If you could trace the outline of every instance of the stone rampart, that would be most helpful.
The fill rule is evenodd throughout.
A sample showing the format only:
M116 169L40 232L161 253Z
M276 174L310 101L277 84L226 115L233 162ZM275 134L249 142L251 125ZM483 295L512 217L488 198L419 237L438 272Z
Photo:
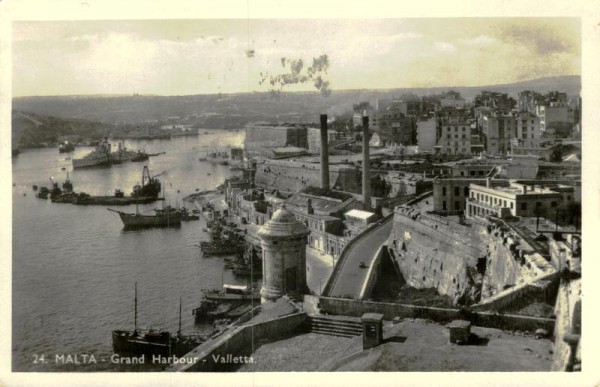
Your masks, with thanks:
M403 304L378 302L326 297L319 297L319 305L321 313L359 317L366 313L379 313L384 315L384 319L391 320L395 317L406 318L420 318L427 319L444 324L456 319L463 319L471 321L474 325L514 331L518 330L533 332L541 327L549 332L553 331L555 323L554 319L505 314L500 314L489 312L473 312L465 310L430 307L425 307Z
M257 186L272 188L285 192L297 192L309 186L317 187L321 187L321 168L320 164L296 161L284 160L267 160L257 164L255 180ZM350 166L336 166L332 165L329 172L331 188L344 191L353 192L359 192L360 172L356 167Z
M261 345L283 339L298 333L305 328L306 313L295 313L289 315L254 324L249 324L234 328L220 336L210 339L185 355L185 358L194 359L190 364L180 364L169 367L168 371L175 372L205 372L224 371L236 369L242 363L221 362L222 359L227 360L230 354L232 358L248 357Z

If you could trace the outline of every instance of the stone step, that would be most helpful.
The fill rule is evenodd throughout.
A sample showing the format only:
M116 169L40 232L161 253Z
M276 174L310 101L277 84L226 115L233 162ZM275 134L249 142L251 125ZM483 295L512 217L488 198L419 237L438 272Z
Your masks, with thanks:
M362 326L362 323L360 319L352 318L341 318L338 316L327 316L317 315L315 316L309 316L310 320L313 321L325 322L338 323L342 323L350 325Z
M362 324L359 319L353 318L346 318L338 316L310 316L309 319L311 332L336 336L347 337L351 337L360 336L362 333Z
M333 336L346 337L350 338L353 337L360 336L361 333L343 331L335 329L331 329L321 327L319 328L315 328L311 329L312 333L328 335Z
M349 327L362 327L362 323L351 321L329 320L321 319L311 318L311 323L318 324L327 324L344 326Z
M362 325L346 324L347 323L333 322L333 323L321 321L312 321L311 324L312 327L328 327L342 329L350 330L360 332L362 332Z

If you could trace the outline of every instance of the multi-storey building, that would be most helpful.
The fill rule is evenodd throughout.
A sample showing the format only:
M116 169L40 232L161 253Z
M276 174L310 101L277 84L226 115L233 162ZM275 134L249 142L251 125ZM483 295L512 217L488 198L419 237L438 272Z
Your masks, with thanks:
M393 100L383 109L378 110L378 122L380 138L386 143L391 143L405 145L415 145L416 141L416 128L415 119L407 116L407 104L399 100Z
M487 184L487 179L482 177L476 178L472 177L468 178L464 177L462 178L454 178L434 179L433 184L433 204L435 212L446 215L456 214L464 212L466 208L466 202L469 197L471 184ZM490 180L489 184L493 187L500 186L508 186L507 180Z
M488 179L486 185L470 184L469 189L469 197L466 203L465 216L469 217L478 216L482 217L490 215L502 218L519 216L520 217L551 216L560 206L574 202L574 187L555 185L550 188L540 185L511 182L509 186L499 187L493 187Z
M455 115L443 115L437 119L436 130L436 144L434 147L435 153L441 154L464 155L476 154L480 152L482 147L480 143L478 134L472 130L472 124L462 113Z
M510 146L510 151L511 155L539 155L540 151L540 139L541 135L540 122L540 118L531 113L523 111L517 114L515 117L517 128L515 137L511 139Z
M364 101L353 105L353 126L355 130L362 128L362 116L369 116L369 124L370 128L374 129L378 129L378 118L377 109L372 107L369 102Z
M517 123L515 117L509 113L503 113L499 111L493 111L485 114L482 117L481 124L482 122L481 130L482 138L485 151L491 155L505 155L510 151L511 139L517 137Z
M475 107L482 106L486 106L494 109L501 110L507 112L514 108L516 104L516 101L506 93L502 93L489 91L483 91L475 97L473 103Z
M569 107L569 102L559 101L557 102L551 102L547 105L538 106L537 112L540 119L540 128L541 132L545 132L549 130L553 123L566 123L571 124L575 123L575 111Z
M437 120L435 116L429 117L423 117L418 120L416 125L417 129L417 143L419 152L424 153L433 153L436 142L436 132Z
M462 109L465 107L465 102L464 98L460 96L460 93L451 90L445 93L443 93L439 101L441 109L447 108Z

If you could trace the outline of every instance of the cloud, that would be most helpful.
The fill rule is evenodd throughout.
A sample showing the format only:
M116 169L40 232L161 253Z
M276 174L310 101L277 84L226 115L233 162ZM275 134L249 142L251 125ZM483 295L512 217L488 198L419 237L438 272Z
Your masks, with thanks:
M434 44L434 48L439 51L443 52L447 52L447 53L451 52L455 52L457 50L456 46L451 43L445 42L437 42Z
M497 39L493 37L487 35L483 35L483 34L476 37L468 39L463 39L461 42L467 45L474 46L491 45L497 42Z
M516 25L503 28L501 36L507 43L514 44L516 43L530 48L536 51L537 54L542 55L565 52L573 52L574 46L568 43L568 42L560 31L546 26L531 25L531 26Z
M423 35L419 33L411 31L407 31L409 32L398 33L398 34L391 35L383 39L386 39L392 42L398 42L412 40L418 39L423 37Z

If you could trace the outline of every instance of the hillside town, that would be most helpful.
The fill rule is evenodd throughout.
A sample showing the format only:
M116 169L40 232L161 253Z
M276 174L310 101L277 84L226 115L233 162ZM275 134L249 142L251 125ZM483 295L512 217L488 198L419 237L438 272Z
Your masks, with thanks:
M158 372L168 381L192 373L317 372L390 372L395 381L406 381L396 372L449 372L460 384L466 372L556 372L572 384L587 376L582 367L586 342L582 335L582 230L590 227L589 186L583 184L583 141L592 130L581 72L582 21L575 18L301 19L249 19L241 24L238 19L13 21L12 172L10 287L11 373ZM80 68L76 75L51 71L60 68Z
M556 91L543 95L528 90L519 94L518 101L504 94L484 91L469 103L451 90L440 95L377 101L374 107L368 102L355 103L352 125L348 130L328 129L333 119L320 115L320 128L312 125L255 123L247 125L243 149L231 149L228 162L241 168L244 176L226 181L222 196L213 199L212 216L224 217L245 230L247 239L262 262L262 303L273 303L283 296L299 302L298 320L309 326L307 331L342 337L362 334L365 350L377 345L394 346L382 338L399 330L397 324L411 325L422 319L448 325L452 342L454 329L467 335L461 343L469 345L473 340L471 329L498 329L524 338L550 340L546 352L536 354L547 363L539 369L580 370L581 284L581 125L580 99ZM337 365L322 369L364 370L352 357L339 354ZM372 338L368 334L370 325L380 326ZM470 355L500 357L495 351ZM520 359L523 369L534 366ZM175 369L196 369L198 364ZM242 370L254 370L246 364Z

